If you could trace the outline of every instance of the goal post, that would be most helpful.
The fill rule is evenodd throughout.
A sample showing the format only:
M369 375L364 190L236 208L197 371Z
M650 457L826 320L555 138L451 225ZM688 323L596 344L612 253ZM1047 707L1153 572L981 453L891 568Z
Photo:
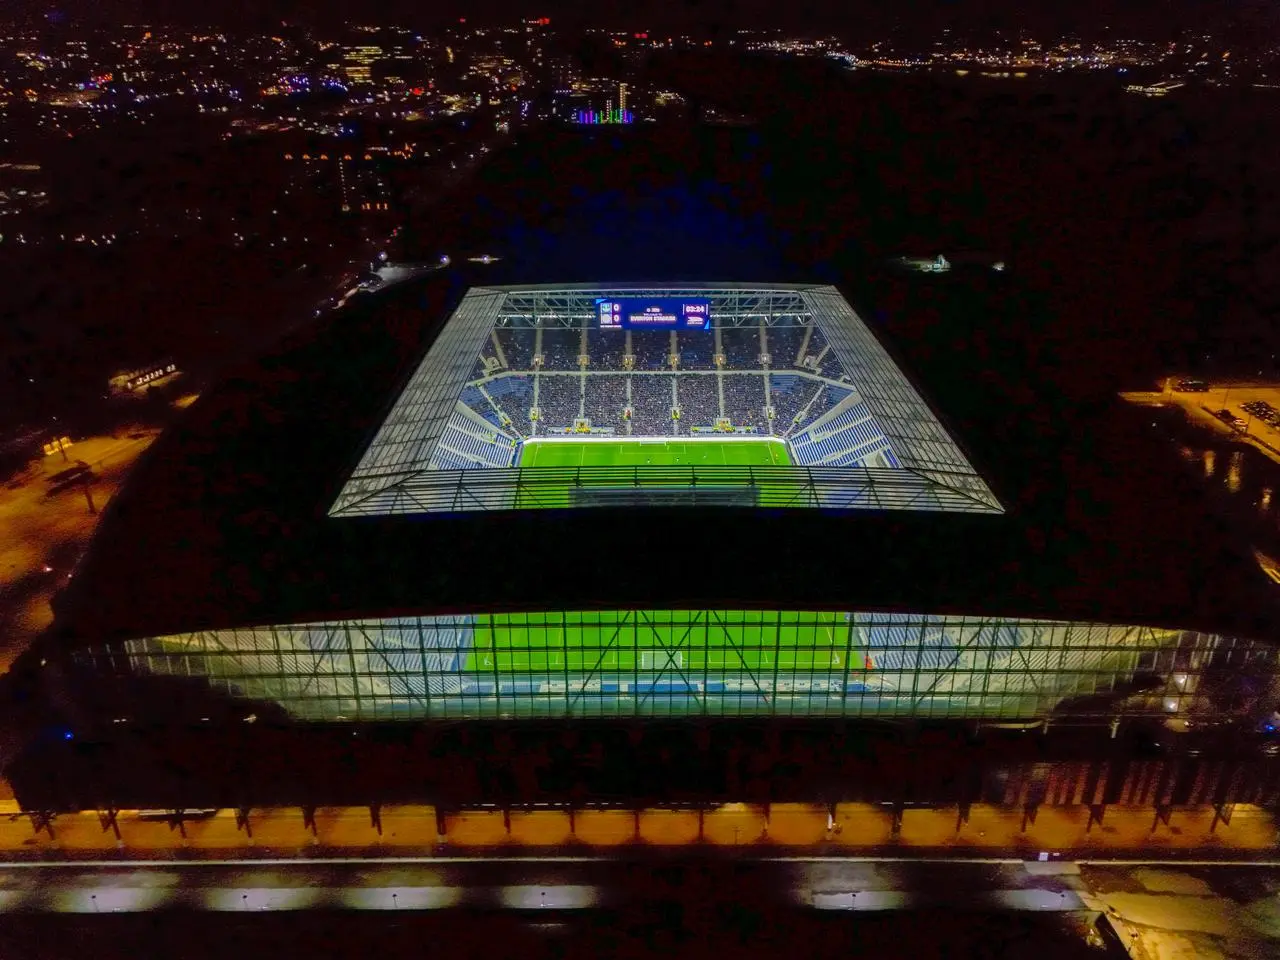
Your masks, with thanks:
M670 668L683 668L685 664L683 650L641 650L639 669L646 670L660 671Z

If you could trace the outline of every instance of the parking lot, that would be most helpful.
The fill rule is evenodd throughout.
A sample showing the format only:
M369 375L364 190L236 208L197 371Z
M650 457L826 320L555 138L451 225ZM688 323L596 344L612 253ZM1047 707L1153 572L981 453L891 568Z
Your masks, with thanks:
M1238 382L1224 383L1209 383L1176 377L1168 377L1161 391L1134 391L1120 394L1127 401L1142 405L1175 405L1182 408L1190 421L1250 443L1273 460L1280 462L1280 385Z
M31 463L0 486L0 638L0 670L7 669L10 663L52 619L50 600L67 580L81 551L86 547L104 506L120 485L137 456L156 438L155 428L140 428L109 436L79 439L63 453L53 453ZM89 511L90 498L95 512Z

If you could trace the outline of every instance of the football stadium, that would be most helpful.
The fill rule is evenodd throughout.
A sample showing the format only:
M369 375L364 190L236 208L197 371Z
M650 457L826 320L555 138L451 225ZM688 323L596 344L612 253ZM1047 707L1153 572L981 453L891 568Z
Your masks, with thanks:
M384 293L356 298L365 321L330 332L323 364L305 350L267 362L260 385L233 382L201 401L116 504L41 653L75 689L81 717L136 718L152 703L222 702L230 712L310 723L597 717L794 717L1114 724L1128 718L1267 717L1276 708L1277 654L1250 608L1198 606L1185 564L1161 562L1145 544L1080 537L1080 553L1053 559L1006 509L900 364L834 286L693 284L666 287L617 284L409 290L394 309L422 320L399 365L369 362L376 331L390 330Z
M473 289L468 293L400 396L331 510L335 516L678 502L752 507L1000 511L999 504L921 398L845 300L831 286L671 288L527 287Z

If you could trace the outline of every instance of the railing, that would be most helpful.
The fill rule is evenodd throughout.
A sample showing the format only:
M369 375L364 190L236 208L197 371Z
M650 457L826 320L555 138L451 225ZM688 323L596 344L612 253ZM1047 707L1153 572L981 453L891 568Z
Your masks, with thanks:
M346 492L332 512L335 517L398 513L489 511L643 505L724 505L779 509L855 509L1003 513L991 494L970 475L868 467L673 465L520 468L424 471L407 477L363 477L368 492Z

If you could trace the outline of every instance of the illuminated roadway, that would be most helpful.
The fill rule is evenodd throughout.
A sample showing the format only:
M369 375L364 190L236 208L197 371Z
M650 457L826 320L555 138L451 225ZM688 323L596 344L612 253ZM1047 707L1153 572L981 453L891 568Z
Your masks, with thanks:
M1280 934L1280 860L1245 865L1154 861L1025 861L1010 859L891 859L832 857L793 857L668 859L646 863L578 857L468 857L444 861L420 858L340 858L202 862L142 861L126 865L77 862L0 866L0 913L13 915L77 914L94 923L94 915L164 912L248 914L399 912L420 916L452 911L493 916L493 910L522 914L641 916L655 904L677 904L707 916L727 908L774 916L783 911L889 914L902 911L963 924L965 916L1047 915L1061 919L1059 926L1087 939L1101 914L1134 958L1273 956Z
M1119 394L1125 401L1141 406L1171 406L1180 408L1188 422L1237 441L1246 442L1274 461L1280 462L1280 428L1253 416L1243 408L1243 404L1260 400L1280 409L1280 386L1260 383L1236 382L1213 384L1208 392L1198 393L1179 392L1173 388L1177 378L1168 377L1163 391L1130 391ZM1213 411L1225 408L1245 422L1241 430L1229 426L1214 416Z
M137 456L150 445L158 433L152 428L137 428L122 437L100 436L80 440L67 449L65 460L61 454L47 455L0 488L0 613L0 670L7 669L11 662L52 619L49 600L65 580L66 569L53 570L45 577L39 573L52 553L79 550L88 544L103 508L122 483ZM90 512L81 484L51 486L49 479L81 460L94 469L91 488L96 514Z
M43 943L44 928L18 928L19 919L71 913L94 925L99 915L151 914L184 918L165 922L185 931L199 914L237 914L261 924L271 915L395 913L421 917L458 914L495 917L498 910L514 915L601 916L609 928L637 916L646 926L654 908L671 903L708 918L737 910L774 919L786 911L829 916L857 913L886 916L905 912L923 919L903 922L966 924L968 916L998 917L997 930L1015 916L1045 916L1041 930L1073 931L1079 940L1097 936L1096 918L1103 916L1131 957L1212 959L1276 955L1280 934L1280 861L1273 859L1246 864L1162 860L1088 861L995 858L866 858L835 856L716 856L633 858L502 856L483 857L330 857L207 861L141 860L128 863L80 861L0 864L0 912L8 916L0 930L26 930L26 942ZM250 944L272 928L235 928ZM347 928L329 925L336 935L346 935ZM75 928L86 937L98 928Z
M1239 866L1145 862L1121 863L858 859L817 857L637 862L555 857L551 858L464 858L444 863L419 859L330 859L188 864L151 861L124 866L83 863L0 867L0 950L6 957L80 960L88 943L97 957L236 957L416 955L428 944L433 956L574 956L556 950L578 943L582 956L612 956L618 943L685 943L701 952L662 952L669 957L702 956L720 942L736 956L790 956L798 943L826 943L828 950L805 955L842 957L859 936L876 941L875 954L898 957L957 955L1219 960L1275 956L1280 924L1280 863ZM744 954L743 933L760 949ZM548 946L540 936L566 936ZM1112 950L1101 951L1110 928Z
M149 861L122 866L86 862L0 866L0 910L79 913L136 912L175 907L217 911L279 911L328 908L361 910L514 909L574 910L613 907L661 893L663 881L619 862L555 856L551 858L463 858L445 862L415 858L280 860L192 863ZM956 861L854 860L816 857L763 859L738 864L680 863L673 867L684 874L680 885L713 887L723 873L734 873L734 895L748 901L762 895L802 907L832 910L880 911L932 905L977 909L1072 911L1088 909L1076 864L1055 863L1044 866L1000 859Z
M1064 858L1186 856L1228 860L1267 855L1277 849L1277 825L1271 812L1242 803L1220 813L1210 807L1172 808L1166 821L1149 806L1109 806L1098 823L1086 806L1042 807L1030 815L1017 808L975 804L965 813L955 807L906 809L895 835L891 810L873 804L837 804L833 812L814 804L773 804L769 810L746 804L727 804L703 812L665 809L564 811L475 809L442 813L429 806L387 805L375 811L362 807L321 807L309 819L300 808L253 809L244 821L231 810L171 823L162 812L118 811L113 822L95 810L59 815L45 824L9 801L0 801L0 858L91 859L245 859L328 856L451 856L481 853L497 856L574 855L624 856L637 850L680 852L680 848L746 852L766 856L806 852L824 855L961 856L1035 858L1043 853Z

